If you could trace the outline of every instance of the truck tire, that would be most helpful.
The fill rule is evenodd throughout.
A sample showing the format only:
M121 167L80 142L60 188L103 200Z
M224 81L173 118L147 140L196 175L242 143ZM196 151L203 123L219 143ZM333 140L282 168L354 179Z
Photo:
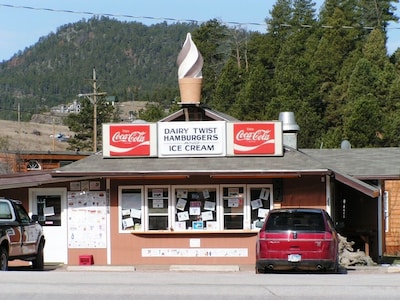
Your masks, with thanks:
M43 270L44 268L44 254L43 252L44 246L43 242L40 242L37 252L36 257L32 262L32 265L33 269L38 270Z
M0 271L7 271L8 269L8 253L5 247L1 246L0 249Z

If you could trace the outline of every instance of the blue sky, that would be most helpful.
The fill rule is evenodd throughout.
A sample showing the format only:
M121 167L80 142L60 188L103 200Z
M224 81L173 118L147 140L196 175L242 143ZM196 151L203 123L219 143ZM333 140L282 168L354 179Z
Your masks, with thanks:
M234 22L243 23L240 27L266 32L265 20L273 6L276 0L203 0L199 1L177 0L146 0L142 1L136 0L69 0L65 1L47 0L0 0L0 61L9 59L17 52L33 45L42 37L47 35L51 32L56 32L58 27L84 19L89 19L93 15L77 12L89 12L99 14L113 14L117 20L142 22L147 25L164 21L168 19L206 21L215 18L229 25ZM388 31L389 39L387 47L390 54L400 46L400 24L392 24ZM138 18L130 18L118 17L122 15L128 15ZM318 6L322 4L324 0L315 0ZM396 15L400 15L400 4L398 4ZM26 5L35 9L21 8ZM60 10L69 10L74 12L60 12ZM38 8L51 9L49 10L42 10ZM3 5L10 5L14 7L8 7ZM251 25L253 23L262 25Z

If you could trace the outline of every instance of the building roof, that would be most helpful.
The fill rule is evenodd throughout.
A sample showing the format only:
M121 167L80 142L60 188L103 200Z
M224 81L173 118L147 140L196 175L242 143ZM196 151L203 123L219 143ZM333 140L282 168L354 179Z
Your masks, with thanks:
M85 174L104 176L147 175L162 174L184 174L188 175L201 174L245 174L273 175L279 178L279 175L292 176L303 174L328 174L330 171L320 162L298 151L290 150L285 152L284 156L265 157L237 157L213 157L163 158L152 157L122 158L105 158L100 154L88 157L56 170L53 176L79 176Z
M198 106L194 105L183 105L183 108L179 110L160 120L160 122L180 121L184 121L187 117L192 121L199 120L206 121L229 121L234 122L239 120L231 116L221 112L213 110L206 106L202 104Z
M361 180L392 179L400 179L400 148L376 148L343 150L339 149L308 149L298 150L286 148L283 156L273 156L213 157L163 158L154 157L104 158L101 153L97 153L55 170L41 173L30 173L22 175L2 176L0 180L1 189L31 186L64 181L71 181L75 179L103 177L124 177L155 178L159 176L176 176L207 175L213 177L229 178L242 177L265 178L283 178L298 177L306 175L330 175L337 180L358 190L372 197L379 197L379 189Z
M362 180L393 179L400 179L400 148L396 147L388 147L384 148L336 149L305 149L299 150L303 153L322 163L326 167L330 169L339 171L343 173Z

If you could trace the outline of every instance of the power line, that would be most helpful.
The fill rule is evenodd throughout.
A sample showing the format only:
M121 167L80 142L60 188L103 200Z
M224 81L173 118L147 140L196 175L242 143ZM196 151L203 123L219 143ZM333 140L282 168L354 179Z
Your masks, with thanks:
M0 3L0 6L10 8L23 9L52 12L61 13L79 14L95 16L101 16L117 18L144 19L158 21L183 22L193 23L200 24L207 22L193 19L181 19L165 17L139 16L124 14L99 13L87 11L80 11L61 9L56 9L39 7L25 6L16 5ZM240 26L259 26L266 27L269 23L246 22L222 21L221 23L229 25ZM358 25L350 26L337 26L321 25L322 28L330 29L334 28L349 29L361 29L371 30L376 27ZM304 28L312 28L317 26L305 24L300 24L296 26ZM394 27L388 26L385 30L399 30L400 27ZM295 25L285 24L281 24L280 27L295 27Z

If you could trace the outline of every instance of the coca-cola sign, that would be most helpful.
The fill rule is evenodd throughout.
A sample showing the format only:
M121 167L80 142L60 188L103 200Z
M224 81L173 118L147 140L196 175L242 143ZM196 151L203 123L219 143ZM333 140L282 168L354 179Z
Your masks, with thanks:
M231 148L228 154L237 155L280 155L282 146L281 145L281 127L279 122L240 122L236 123L231 123L228 127L228 148ZM230 142L232 146L230 147Z
M103 153L106 156L150 156L151 152L151 124L109 124L103 128L103 138L104 148Z

